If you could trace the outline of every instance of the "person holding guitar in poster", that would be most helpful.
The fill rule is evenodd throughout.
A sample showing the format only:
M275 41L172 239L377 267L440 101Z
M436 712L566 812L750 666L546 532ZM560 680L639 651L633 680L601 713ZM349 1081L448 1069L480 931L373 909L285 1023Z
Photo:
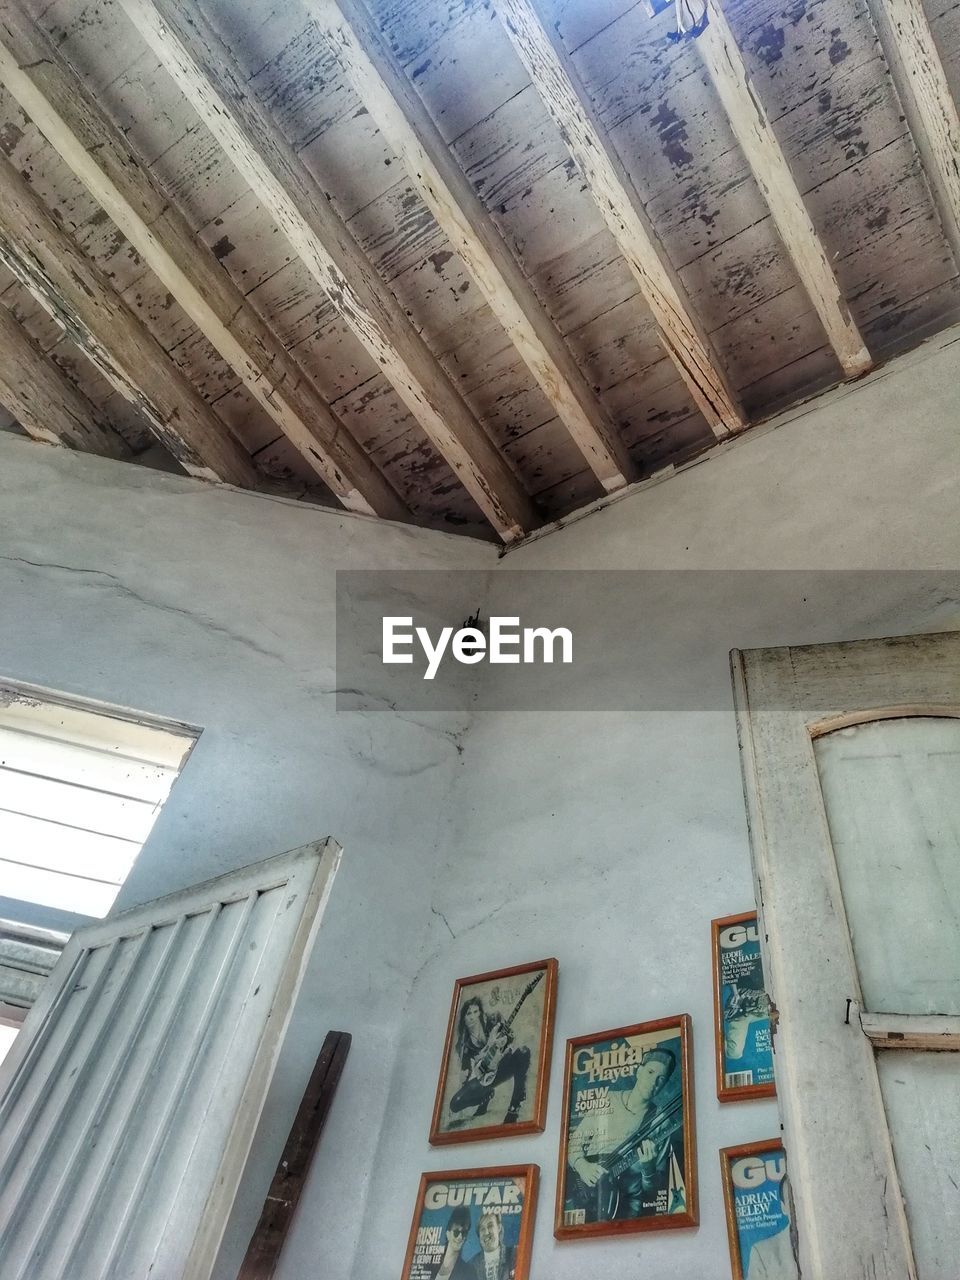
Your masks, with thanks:
M497 1014L488 1015L479 996L467 998L460 1010L457 1026L456 1050L461 1070L461 1085L448 1104L454 1114L474 1107L473 1116L485 1115L498 1086L508 1080L514 1081L508 1108L502 1123L515 1124L519 1120L521 1107L526 1098L527 1081L531 1060L530 1047L513 1044L512 1025L525 1000L545 975L541 970L522 992L509 1017L505 1020Z
M585 1222L607 1221L620 1218L635 1219L672 1210L666 1202L669 1177L669 1155L677 1134L682 1132L682 1110L680 1098L660 1109L656 1099L676 1068L676 1057L669 1048L657 1046L646 1051L637 1067L633 1088L610 1093L606 1111L588 1114L570 1135L567 1159L575 1177L569 1178L567 1198L585 1211Z

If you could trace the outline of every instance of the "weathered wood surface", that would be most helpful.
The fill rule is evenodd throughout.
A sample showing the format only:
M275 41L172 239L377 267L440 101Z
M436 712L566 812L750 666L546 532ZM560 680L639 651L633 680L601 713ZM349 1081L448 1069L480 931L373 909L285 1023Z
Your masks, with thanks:
M750 76L722 8L713 0L707 0L707 26L695 42L732 128L766 202L781 237L847 376L858 376L870 369L872 361L772 128L768 116Z
M351 0L311 0L307 7L338 54L357 92L400 157L423 200L469 270L471 277L606 490L622 487L633 476L633 464L605 412L541 305L532 287L505 244L402 69L398 67L361 4Z
M33 340L7 307L0 303L0 401L32 438L118 459L131 459L132 451L110 422Z
M870 0L870 7L892 77L897 87L912 134L924 164L926 174L936 197L944 230L960 269L960 115L932 29L920 0Z
M214 256L198 245L187 224L57 54L56 50L16 3L5 0L0 6L0 77L25 110L201 331L314 469L348 508L395 518L406 515L402 504L261 319L223 272ZM208 400L212 389L202 386L202 366L192 378Z
M275 1273L287 1235L308 1177L311 1163L322 1134L345 1063L351 1042L350 1033L328 1032L310 1078L265 1200L264 1207L237 1276L237 1280L269 1280Z
M485 0L366 0L395 55L625 440L643 474L671 457L671 431L678 457L710 438L700 414L661 356L649 310L499 22ZM570 53L587 93L632 181L645 195L649 215L751 419L837 380L836 361L693 47L667 46L661 26L628 0L542 0L544 16ZM723 9L859 329L876 356L885 355L960 317L957 273L863 0L728 0ZM296 0L266 6L211 0L203 8L229 41L249 84L262 98L446 371L502 448L513 448L524 485L550 514L601 493L587 473L572 487L568 434L522 363L511 363L493 316L371 117L340 73L314 23ZM241 291L260 309L422 522L478 532L483 517L311 277L119 7L94 0L23 0L163 185L174 190L188 218ZM42 189L58 217L142 317L217 395L218 413L229 406L262 467L280 446L270 420L200 343L190 322L107 219L95 226L86 194L69 173L51 166L21 113L0 94L0 146ZM952 92L960 93L960 5L943 0L926 11ZM78 365L76 373L87 391L98 375Z
M7 160L0 158L0 258L68 332L124 396L136 404L158 438L192 475L249 487L255 486L256 474L248 456L143 325L61 229L33 191Z
M637 279L640 289L656 320L662 342L688 386L692 396L718 437L743 428L745 419L734 392L702 326L692 310L682 284L664 250L658 234L618 156L607 141L574 66L561 45L548 34L531 0L497 0L496 7L518 54L586 182L612 236Z
M266 205L294 249L398 391L402 399L502 537L510 541L538 523L535 510L514 474L459 396L393 296L377 276L346 227L322 197L290 147L251 94L226 45L191 0L122 0L123 6L243 176Z

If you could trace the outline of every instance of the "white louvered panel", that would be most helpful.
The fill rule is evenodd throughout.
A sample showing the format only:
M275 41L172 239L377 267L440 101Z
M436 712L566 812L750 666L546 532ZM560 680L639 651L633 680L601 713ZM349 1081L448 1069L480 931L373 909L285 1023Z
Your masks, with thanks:
M152 801L137 800L57 780L0 768L0 810L44 819L65 826L142 843L152 827L158 807L165 797L161 796ZM56 766L55 755L51 763Z
M178 772L176 768L141 762L122 755L116 748L90 747L0 726L0 766L41 776L49 776L52 747L56 749L55 777L63 781L99 790L150 801L167 795Z
M107 913L115 900L119 889L117 884L103 883L87 878L74 877L47 870L23 866L0 858L0 892L7 897L41 904L61 910L99 918Z
M141 847L140 841L129 841L67 827L41 819L0 811L0 856L20 864L44 867L70 874L93 875L96 879L121 884Z
M4 1280L125 1280L149 1274L153 1280L198 1280L209 1275L339 854L334 842L321 842L77 932L0 1072L0 1252Z

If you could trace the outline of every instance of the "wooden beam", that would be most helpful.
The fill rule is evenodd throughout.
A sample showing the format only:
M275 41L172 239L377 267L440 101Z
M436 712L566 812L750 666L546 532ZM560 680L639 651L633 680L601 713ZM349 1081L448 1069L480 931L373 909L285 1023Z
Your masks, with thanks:
M275 1273L287 1234L307 1179L311 1162L327 1118L351 1042L350 1033L328 1032L293 1124L265 1201L264 1207L236 1280L269 1280Z
M26 431L34 439L112 458L129 459L133 456L130 448L108 421L61 369L34 341L7 307L0 303L0 401Z
M857 327L772 127L720 4L715 0L707 0L708 25L695 42L736 138L765 199L784 246L812 303L846 376L856 377L872 368L872 358Z
M270 212L294 249L400 395L402 400L503 539L512 540L539 522L535 509L511 468L453 386L437 360L307 170L256 99L235 60L195 0L120 0L121 4L226 153Z
M408 514L402 502L266 323L244 297L209 249L192 234L189 224L137 158L81 82L16 0L1 0L0 5L0 79L220 355L228 362L274 422L348 509L402 520Z
M621 160L609 142L569 56L558 39L549 33L530 0L493 0L499 16L542 101L555 122L566 145L583 174L591 194L623 256L633 272L657 324L663 346L673 360L699 409L718 438L746 426L743 411L706 333L695 316L683 286L666 253Z
M462 258L485 299L606 491L618 490L637 476L627 449L513 255L450 150L414 88L373 25L361 0L307 0L307 7L335 49L357 93L402 161L428 208Z
M902 103L905 115L935 197L946 237L951 246L956 263L960 268L960 117L921 0L869 0L869 5L885 57Z
M154 433L186 470L197 477L253 488L258 476L247 454L134 313L110 287L102 273L75 245L8 159L0 155L0 258L113 384L127 398L139 408Z

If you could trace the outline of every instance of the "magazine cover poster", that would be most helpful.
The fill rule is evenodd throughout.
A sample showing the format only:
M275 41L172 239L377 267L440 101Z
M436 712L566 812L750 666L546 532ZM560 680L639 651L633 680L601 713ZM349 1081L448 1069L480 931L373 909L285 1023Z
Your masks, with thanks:
M557 1234L560 1238L697 1225L697 1214L690 1019L687 1015L568 1041L564 1117L565 1125L558 1176Z
M786 1179L786 1157L779 1139L723 1150L721 1154L733 1280L798 1280L798 1272L790 1237L789 1194Z
M538 1173L537 1165L424 1174L422 1178L403 1273L403 1280L500 1280L527 1280Z
M775 1091L769 1008L764 986L756 912L713 921L714 965L714 994L717 1030L717 1079L718 1097L722 1101L773 1095Z
M557 962L553 959L457 980L452 1001L429 1141L435 1145L542 1131L544 1124L557 970Z

